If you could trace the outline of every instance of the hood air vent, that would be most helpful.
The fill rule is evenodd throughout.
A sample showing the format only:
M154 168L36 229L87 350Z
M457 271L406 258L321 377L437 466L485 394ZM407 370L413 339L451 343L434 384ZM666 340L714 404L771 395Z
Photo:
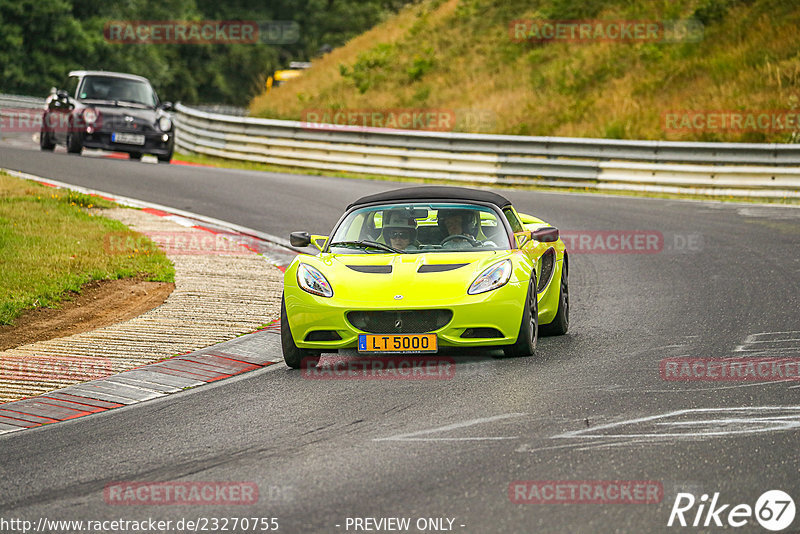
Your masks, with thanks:
M392 265L345 265L352 270L363 273L378 274L390 274L392 271Z
M425 264L420 267L417 272L419 273L423 273L444 272L457 269L462 267L468 265L468 263L459 263L457 264Z

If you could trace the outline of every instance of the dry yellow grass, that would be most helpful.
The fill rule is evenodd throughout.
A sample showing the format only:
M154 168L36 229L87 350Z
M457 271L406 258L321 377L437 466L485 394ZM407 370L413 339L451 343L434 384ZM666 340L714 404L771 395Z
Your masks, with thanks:
M616 2L612 0L588 0L580 9L560 0L545 0L534 10L527 1L453 0L423 0L317 61L303 76L253 100L250 110L257 116L301 120L303 109L352 109L443 108L492 120L458 123L457 129L490 133L653 139L787 142L793 139L791 132L664 131L664 112L688 110L730 110L751 111L800 109L800 6L776 0L688 0ZM554 42L550 43L513 43L507 26L511 20L534 18L582 9L588 19L673 20L699 15L707 18L703 40L693 43Z

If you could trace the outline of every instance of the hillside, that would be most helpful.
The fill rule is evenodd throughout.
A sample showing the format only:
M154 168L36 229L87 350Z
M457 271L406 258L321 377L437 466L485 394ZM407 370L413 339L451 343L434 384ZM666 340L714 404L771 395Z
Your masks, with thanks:
M566 0L425 0L406 7L398 14L318 60L303 76L250 102L254 116L303 120L308 110L366 110L429 109L450 111L456 116L456 131L533 135L681 140L796 142L800 104L800 4L777 0L589 0L579 3ZM546 41L514 39L511 21L668 21L689 19L703 27L699 38L675 42L586 38L582 41L565 39ZM719 126L738 113L744 114L743 125L738 131ZM760 121L759 116L765 111L779 114Z

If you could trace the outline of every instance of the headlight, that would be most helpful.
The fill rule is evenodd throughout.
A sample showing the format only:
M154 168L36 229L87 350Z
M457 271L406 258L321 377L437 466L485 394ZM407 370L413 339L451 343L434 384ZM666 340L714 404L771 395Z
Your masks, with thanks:
M507 259L492 265L486 269L477 277L468 290L468 294L474 295L493 290L503 286L509 281L512 271L512 265L511 260Z
M162 116L158 121L158 125L161 130L165 132L170 130L172 126L172 122L170 118L165 116Z
M98 119L98 113L94 109L88 108L83 111L83 118L87 124L92 124Z
M333 292L331 286L325 277L317 269L306 264L301 263L298 267L297 272L297 278L299 286L304 290L312 294L325 297L333 297Z

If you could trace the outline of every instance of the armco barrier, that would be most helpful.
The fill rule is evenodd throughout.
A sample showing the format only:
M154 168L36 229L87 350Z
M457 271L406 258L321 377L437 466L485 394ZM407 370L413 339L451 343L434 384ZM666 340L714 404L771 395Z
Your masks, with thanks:
M45 100L44 98L31 97L25 96L0 94L0 108L28 108L30 109L43 108Z
M36 109L43 109L45 99L32 97L13 95L6 95L0 94L0 138L2 138L4 133L3 130L4 126L15 119L15 115L19 115L19 110Z
M800 144L710 143L611 140L582 138L534 137L359 128L350 130L335 126L311 125L302 122L228 116L204 112L178 104L176 118L178 147L184 151L232 159L327 171L345 171L395 177L431 178L484 183L541 185L560 187L584 187L607 190L611 189L765 197L800 197Z
M588 138L537 137L361 128L350 130L339 127L288 121L215 114L177 104L175 113L176 145L181 151L238 160L323 171L342 171L394 177L427 178L467 182L589 188L601 190L622 190L760 197L800 197L800 144L715 143L594 139ZM40 107L44 100L19 96L0 95L0 108Z

